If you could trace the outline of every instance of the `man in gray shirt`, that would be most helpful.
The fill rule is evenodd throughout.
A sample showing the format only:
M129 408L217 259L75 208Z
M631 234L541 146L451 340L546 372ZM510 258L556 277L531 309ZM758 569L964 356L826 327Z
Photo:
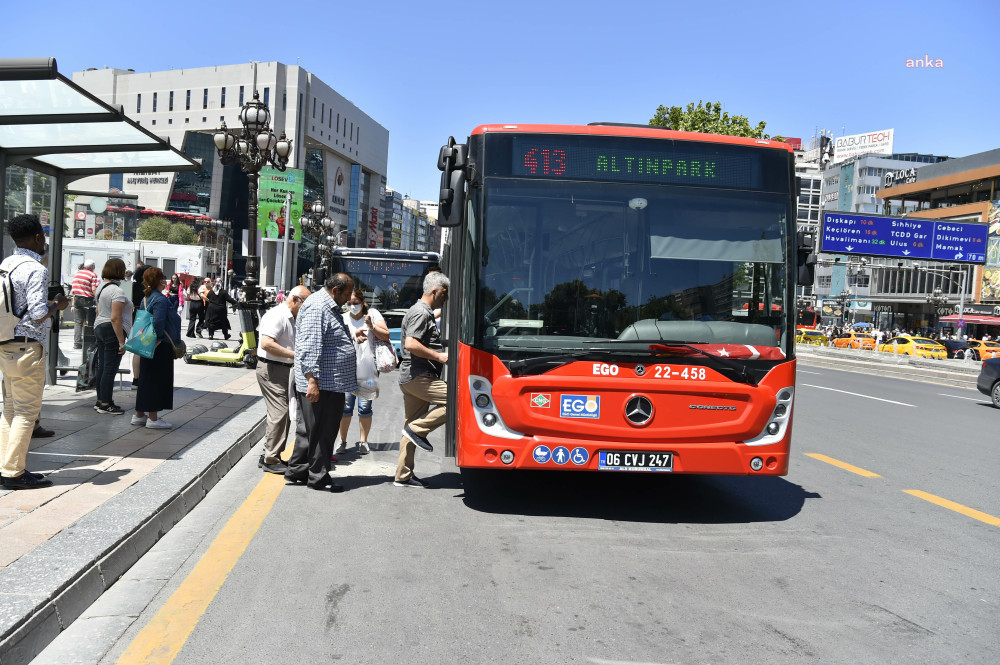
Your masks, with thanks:
M415 446L430 451L434 449L426 438L430 432L443 424L446 418L447 384L439 377L449 355L443 349L440 332L435 323L434 310L442 307L447 300L450 281L442 272L431 272L424 278L422 298L409 308L402 321L401 328L402 361L399 368L399 384L404 396L405 425L403 429L394 485L401 487L426 487L427 483L419 479L413 474ZM430 405L442 405L429 411Z

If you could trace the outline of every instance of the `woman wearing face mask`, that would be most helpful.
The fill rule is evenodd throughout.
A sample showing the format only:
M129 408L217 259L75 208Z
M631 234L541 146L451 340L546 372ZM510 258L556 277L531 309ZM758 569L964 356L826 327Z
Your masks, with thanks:
M369 342L359 342L357 335L360 330L369 336L373 335L383 341L390 342L389 331L381 314L376 310L368 306L363 293L360 289L354 289L351 297L347 304L347 311L343 315L346 324L356 344ZM356 444L359 454L366 454L370 451L368 440L373 415L372 400L359 398L349 392L345 397L345 404L340 429L340 442L334 453L341 454L346 453L347 445L346 439L353 415L355 404L357 402L360 428L360 439Z

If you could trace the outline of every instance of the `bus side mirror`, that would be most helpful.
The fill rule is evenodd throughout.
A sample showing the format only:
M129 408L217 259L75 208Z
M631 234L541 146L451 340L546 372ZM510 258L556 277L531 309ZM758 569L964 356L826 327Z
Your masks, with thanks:
M813 250L814 248L812 235L802 232L797 232L797 285L802 286L812 286L815 278L815 266L817 262L817 257Z
M455 227L461 224L466 202L466 190L465 185L467 178L465 169L467 165L467 144L456 144L454 137L449 137L448 143L440 149L438 167L442 172L439 202L440 203L438 225L444 227Z

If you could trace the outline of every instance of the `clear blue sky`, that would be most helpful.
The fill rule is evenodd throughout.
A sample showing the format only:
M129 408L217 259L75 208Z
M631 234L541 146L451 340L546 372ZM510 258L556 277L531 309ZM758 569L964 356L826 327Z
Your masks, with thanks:
M314 1L221 3L201 1L84 3L56 0L50 3L4 3L0 57L56 57L61 74L104 65L146 71L275 60L304 66L390 130L388 185L419 199L436 199L439 183L437 152L450 134L462 141L475 126L486 123L585 123L599 121L647 123L659 105L680 106L700 100L723 102L727 111L767 123L767 133L809 139L822 127L841 135L895 127L895 151L962 156L1000 147L1000 59L995 34L1000 24L1000 1L980 0L955 4L922 0L855 5L801 0L784 2L559 2L512 0L500 3ZM941 69L906 68L906 59L942 59Z

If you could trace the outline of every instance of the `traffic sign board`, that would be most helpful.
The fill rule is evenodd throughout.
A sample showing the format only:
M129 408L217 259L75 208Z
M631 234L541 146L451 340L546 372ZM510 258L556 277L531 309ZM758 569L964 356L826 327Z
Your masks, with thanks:
M988 226L984 224L950 222L910 218L900 218L832 212L826 212L824 216L821 237L821 251L831 253L854 254L981 264L985 262Z
M963 328L965 327L965 323L964 319L959 319L957 322L957 327L959 328Z

